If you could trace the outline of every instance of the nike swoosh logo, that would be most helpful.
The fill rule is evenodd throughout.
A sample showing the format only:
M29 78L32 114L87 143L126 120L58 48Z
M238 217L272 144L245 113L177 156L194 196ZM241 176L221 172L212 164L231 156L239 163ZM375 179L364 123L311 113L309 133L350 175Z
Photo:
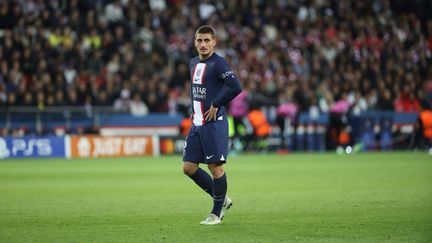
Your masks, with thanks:
M214 154L210 156L206 156L206 159L211 159L214 155Z

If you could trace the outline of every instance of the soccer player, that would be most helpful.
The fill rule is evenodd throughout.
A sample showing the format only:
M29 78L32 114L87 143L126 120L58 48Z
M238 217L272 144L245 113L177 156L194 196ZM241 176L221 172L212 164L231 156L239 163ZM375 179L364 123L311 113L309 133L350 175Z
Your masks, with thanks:
M227 188L227 177L224 171L223 163L226 163L228 150L228 126L225 108L224 106L227 104L241 92L240 82L234 75L224 58L215 53L216 40L214 30L209 26L201 26L196 30L194 44L199 55L191 59L189 67L191 76L191 96L193 107L193 112L191 117L192 123L190 130L185 142L183 158L183 171L188 176L199 186L213 198L213 209L207 218L199 224L206 225L215 225L220 224L226 210L230 208L232 204L232 200L226 196ZM213 177L199 167L200 163L206 163Z

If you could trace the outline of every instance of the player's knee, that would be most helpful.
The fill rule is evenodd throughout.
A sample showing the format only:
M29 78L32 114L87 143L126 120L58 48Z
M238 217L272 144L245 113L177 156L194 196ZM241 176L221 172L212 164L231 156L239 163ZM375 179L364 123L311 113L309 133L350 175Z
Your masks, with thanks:
M183 165L183 173L188 176L190 176L194 174L198 168L197 165L191 163L185 162Z
M219 178L223 176L224 174L224 169L222 165L220 165L210 164L208 167L214 179L215 178Z
M193 174L193 173L191 169L189 168L187 168L183 167L183 173L188 176L194 175Z

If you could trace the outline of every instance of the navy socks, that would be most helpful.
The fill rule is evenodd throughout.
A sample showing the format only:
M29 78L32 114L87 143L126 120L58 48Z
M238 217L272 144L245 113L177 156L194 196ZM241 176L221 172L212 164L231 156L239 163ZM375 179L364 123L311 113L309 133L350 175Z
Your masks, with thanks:
M225 174L221 177L213 180L213 187L214 197L213 195L214 205L211 213L216 214L214 215L220 216L220 215L223 205L226 196L227 188L227 182L226 173L223 173Z
M213 197L213 180L209 175L209 174L202 169L201 168L197 168L199 169L192 175L190 177L194 182L212 197Z
M220 216L220 215L226 195L227 189L227 182L226 173L221 177L216 179L212 179L208 173L199 167L198 170L192 175L190 177L193 181L213 198L214 203L213 208L211 213L216 214L214 215Z

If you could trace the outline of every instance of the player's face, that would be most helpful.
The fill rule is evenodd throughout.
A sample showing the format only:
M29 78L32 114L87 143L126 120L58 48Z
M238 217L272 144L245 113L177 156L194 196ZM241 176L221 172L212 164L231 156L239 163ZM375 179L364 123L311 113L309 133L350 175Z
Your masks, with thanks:
M200 58L206 58L210 56L213 52L216 44L216 41L214 37L210 34L205 34L197 33L195 39L195 46L199 54Z

